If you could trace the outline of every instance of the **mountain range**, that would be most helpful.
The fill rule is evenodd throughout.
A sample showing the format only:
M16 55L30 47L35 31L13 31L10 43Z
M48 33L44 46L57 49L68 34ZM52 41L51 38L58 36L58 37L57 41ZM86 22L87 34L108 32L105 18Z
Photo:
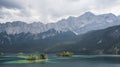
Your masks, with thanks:
M0 32L4 32L3 31L7 32L7 34L14 34L25 33L29 33L27 32L34 34L42 33L47 31L51 29L54 29L59 32L65 32L70 31L78 35L79 34L83 34L89 31L94 30L103 29L111 26L118 25L120 24L119 21L120 21L120 17L119 16L115 16L115 15L111 13L99 15L96 15L90 12L87 12L82 15L77 17L70 17L66 19L63 19L55 23L52 23L44 24L40 22L35 22L28 24L24 22L20 21L9 22L3 23L0 24Z
M44 24L40 22L36 22L28 24L28 23L20 21L9 22L3 23L0 24L0 51L3 52L22 52L20 51L27 52L35 52L35 51L52 53L64 51L71 51L76 53L87 54L97 54L101 52L107 54L114 54L114 48L117 47L119 48L120 40L119 42L120 38L120 17L115 15L111 13L99 15L96 15L90 12L87 12L82 15L77 17L70 17L66 19L63 19L55 23L52 23Z

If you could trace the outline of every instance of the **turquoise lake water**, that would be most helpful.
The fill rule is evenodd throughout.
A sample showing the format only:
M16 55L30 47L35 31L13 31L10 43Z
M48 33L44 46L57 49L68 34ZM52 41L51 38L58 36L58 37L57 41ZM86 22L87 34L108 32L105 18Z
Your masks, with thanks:
M46 61L30 62L24 60L24 57L26 56L21 57L17 57L14 55L8 55L6 56L1 56L0 59L0 67L120 67L120 55L75 55L72 57L58 57L54 55L48 55L48 58L50 58Z

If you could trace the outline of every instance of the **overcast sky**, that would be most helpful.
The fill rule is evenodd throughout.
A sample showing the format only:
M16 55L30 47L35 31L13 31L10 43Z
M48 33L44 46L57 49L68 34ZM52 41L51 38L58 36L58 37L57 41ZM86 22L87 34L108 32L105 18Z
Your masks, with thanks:
M63 18L67 18L69 16L78 16L84 13L84 12L88 12L88 11L92 12L96 14L113 13L113 14L120 15L120 0L0 0L0 21L1 23L9 21L24 21L30 23L36 21L40 21L44 23L48 23L57 21Z

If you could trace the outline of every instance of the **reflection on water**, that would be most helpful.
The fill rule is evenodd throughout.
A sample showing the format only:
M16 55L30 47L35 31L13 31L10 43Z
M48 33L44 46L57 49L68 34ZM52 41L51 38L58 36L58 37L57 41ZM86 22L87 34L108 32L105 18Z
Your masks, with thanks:
M0 57L0 67L22 67L20 66L25 67L120 67L120 55L75 55L72 57L58 57L54 55L50 55L48 60L44 61L30 61L23 59L26 57L17 57L13 55L8 55L10 56L6 56Z

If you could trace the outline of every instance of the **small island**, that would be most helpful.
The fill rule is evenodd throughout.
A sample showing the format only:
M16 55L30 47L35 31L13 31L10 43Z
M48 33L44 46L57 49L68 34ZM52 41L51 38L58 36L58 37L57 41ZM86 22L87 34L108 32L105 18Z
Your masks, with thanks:
M64 57L70 57L74 54L71 52L66 51L68 52L63 52L57 53L57 56Z
M35 62L44 61L48 60L48 58L46 54L44 53L38 54L34 54L32 53L27 55L23 55L23 52L19 52L17 56L18 58L22 58L25 59L21 61L24 62L24 61L27 62L25 61L30 62Z
M42 53L42 54L39 55L41 56L35 56L32 54L30 54L26 60L34 61L35 60L44 60L48 59L46 54Z

